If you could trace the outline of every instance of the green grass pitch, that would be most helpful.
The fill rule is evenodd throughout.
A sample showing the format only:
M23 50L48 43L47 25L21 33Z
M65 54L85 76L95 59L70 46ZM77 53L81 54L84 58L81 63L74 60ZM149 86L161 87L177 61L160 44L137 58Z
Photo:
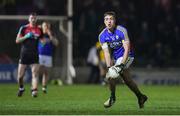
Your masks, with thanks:
M150 115L157 114L155 115L162 114L160 115L167 114L167 115L174 114L180 114L180 86L139 86L142 91L149 97L148 101L145 105L145 109L139 109L136 98L132 92L125 86L121 85L117 86L117 94L116 92L117 99L115 104L110 108L106 109L102 106L104 102L109 96L108 86L94 85L77 85L65 86L48 85L48 94L43 94L39 86L39 93L37 98L32 98L30 92L30 86L28 85L25 86L26 90L22 98L18 98L16 95L18 88L16 84L0 84L0 115L5 114L11 114L9 115L15 114L19 115L20 114L52 114L56 115L61 114L69 115L67 114L76 115L126 115L124 114L131 115L141 115L139 114L147 115L152 114Z

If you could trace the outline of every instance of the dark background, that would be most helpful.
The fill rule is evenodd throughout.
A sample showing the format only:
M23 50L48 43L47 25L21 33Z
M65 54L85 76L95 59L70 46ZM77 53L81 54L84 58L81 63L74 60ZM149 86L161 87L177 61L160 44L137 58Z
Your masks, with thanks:
M180 67L180 56L179 52L180 46L180 0L74 0L73 3L73 13L74 11L73 20L73 62L75 66L82 66L86 65L86 58L89 50L98 40L98 35L101 30L103 26L103 13L107 11L115 11L117 14L117 23L124 26L128 29L128 33L134 47L135 51L135 61L134 66L139 67L145 67L149 68L154 67L162 68L173 67ZM58 16L67 15L67 0L0 0L0 15L27 15L34 10L39 15L48 15L52 16L56 15ZM17 62L17 57L19 54L19 46L15 45L15 38L20 25L19 23L14 23L7 21L0 21L1 28L0 29L0 54L7 54L11 58L13 62ZM16 30L10 27L16 26Z

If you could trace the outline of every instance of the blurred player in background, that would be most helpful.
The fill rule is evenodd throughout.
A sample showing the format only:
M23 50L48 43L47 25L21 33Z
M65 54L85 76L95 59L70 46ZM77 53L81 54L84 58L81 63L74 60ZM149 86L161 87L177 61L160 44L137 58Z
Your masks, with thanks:
M106 85L106 77L105 79L106 71L106 64L104 56L104 53L101 47L101 46L100 42L96 42L96 47L99 61L99 66L100 78L100 82L102 85Z
M32 73L32 86L31 91L32 89L32 95L33 97L37 97L38 81L39 66L38 61L39 63L38 50L38 43L39 39L42 35L42 32L40 28L36 25L37 19L36 13L31 13L29 16L29 24L21 26L18 33L16 38L16 42L17 44L21 44L21 47L20 56L18 70L18 82L19 86L18 95L19 97L23 95L23 93L25 90L24 86L23 79L27 66L30 65Z
M90 73L88 78L87 83L91 84L92 83L96 84L99 83L99 59L96 45L93 45L89 50L87 60L88 65L90 68Z
M141 93L137 86L131 78L130 75L129 67L133 61L134 59L134 54L131 48L130 47L130 41L128 37L127 31L123 26L117 25L116 24L116 14L113 12L106 12L104 15L104 21L106 28L101 32L99 36L99 40L101 44L104 53L107 69L109 72L109 68L113 66L114 64L114 69L120 74L123 79L125 83L134 93L137 97L139 106L139 108L143 108L145 101L146 103L147 97L147 96ZM110 107L115 103L116 99L115 93L116 87L116 80L115 78L107 77L109 82L109 86L111 93L110 98L104 103L104 107L106 108ZM112 62L112 60L111 55L113 56L114 62Z
M59 43L57 39L53 36L51 29L50 24L49 22L43 22L41 27L43 32L43 35L39 42L38 46L39 56L40 72L42 75L42 89L44 93L47 93L47 80L48 82L50 68L52 67L53 61L52 62L53 58L52 59L53 52L53 48L54 46L58 46L58 42Z

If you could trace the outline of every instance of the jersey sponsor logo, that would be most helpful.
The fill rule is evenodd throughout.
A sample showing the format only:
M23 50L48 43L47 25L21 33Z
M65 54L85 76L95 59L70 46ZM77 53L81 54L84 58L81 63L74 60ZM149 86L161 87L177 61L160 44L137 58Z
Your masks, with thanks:
M109 42L110 49L111 48L115 49L121 47L122 47L122 42L120 41L111 41L113 42Z
M117 39L113 36L110 36L110 37L113 41Z

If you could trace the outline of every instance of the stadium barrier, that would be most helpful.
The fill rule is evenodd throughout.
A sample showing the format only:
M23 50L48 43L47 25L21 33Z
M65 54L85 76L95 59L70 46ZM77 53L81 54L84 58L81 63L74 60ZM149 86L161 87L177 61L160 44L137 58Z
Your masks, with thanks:
M13 83L17 82L17 73L18 65L16 64L1 64L0 67L0 83ZM24 81L25 82L27 83L31 81L31 72L30 68L27 68L27 70L25 74Z
M132 72L133 79L139 84L150 85L180 85L180 73L179 69L160 69L152 70L154 69L147 70L149 69L137 70L137 69Z
M180 85L180 72L178 68L170 69L151 69L137 68L133 68L131 73L133 80L135 80L136 83L142 85ZM88 77L90 70L88 67L76 67L77 77L75 78L75 82L78 83L85 83Z
M153 69L139 69L135 68L137 69L133 69L131 74L133 79L136 83L144 85L180 85L180 73L179 69ZM16 64L10 64L6 65L0 65L0 83L16 83L17 81L17 71L18 65ZM86 83L90 72L90 68L88 67L75 67L77 73L75 78L74 79L74 83L78 83L76 84L82 83ZM60 79L64 81L65 79L63 75L62 71L62 67L55 67L51 73L52 78ZM29 67L27 71L26 70L24 81L28 83L31 82L31 72Z

